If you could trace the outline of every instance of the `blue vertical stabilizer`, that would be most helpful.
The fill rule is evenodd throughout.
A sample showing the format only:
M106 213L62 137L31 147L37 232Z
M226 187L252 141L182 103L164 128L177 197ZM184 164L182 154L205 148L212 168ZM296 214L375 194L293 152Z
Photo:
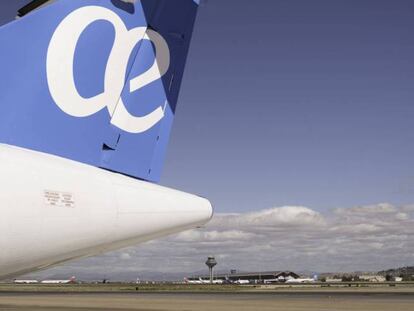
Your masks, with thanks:
M0 117L0 142L56 155L150 181L159 180L171 129L199 1L189 0L144 0L133 3L119 0L58 0L25 15L21 18L0 28L0 103L2 110Z

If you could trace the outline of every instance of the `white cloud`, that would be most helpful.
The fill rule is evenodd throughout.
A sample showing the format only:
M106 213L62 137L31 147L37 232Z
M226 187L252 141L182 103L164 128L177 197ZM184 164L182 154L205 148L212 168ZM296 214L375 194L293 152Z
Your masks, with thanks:
M410 214L411 208L395 206L388 204L375 205L336 209L332 213L322 214L306 207L290 206L269 209L247 213L233 214L218 214L204 229L187 231L171 237L106 255L72 263L45 273L76 274L82 279L82 275L103 275L114 278L128 278L135 279L136 275L161 278L176 272L182 272L181 276L196 271L203 271L205 258L209 255L216 255L219 263L218 269L227 271L234 268L241 270L289 270L334 271L377 270L389 267L414 264L414 258L412 250L414 246L414 222Z
M382 204L364 206L360 206L349 208L341 208L336 210L337 213L343 215L368 215L372 214L376 215L381 214L391 214L396 212L397 208L394 206L390 204L386 203L380 203Z
M178 242L187 242L208 241L212 242L231 241L247 241L251 240L254 236L254 234L237 230L219 231L214 230L212 231L207 231L191 230L179 234L172 240Z
M120 252L119 258L122 260L129 260L131 259L131 255L129 253L125 252L121 253Z
M408 214L403 212L400 212L395 215L395 216L397 220L407 220L409 219L409 215Z
M275 208L244 214L232 215L220 218L220 217L217 218L219 225L221 219L221 222L228 226L232 223L239 226L257 226L261 227L266 226L296 226L313 225L318 226L324 224L324 219L319 213L305 207L288 206L286 207Z

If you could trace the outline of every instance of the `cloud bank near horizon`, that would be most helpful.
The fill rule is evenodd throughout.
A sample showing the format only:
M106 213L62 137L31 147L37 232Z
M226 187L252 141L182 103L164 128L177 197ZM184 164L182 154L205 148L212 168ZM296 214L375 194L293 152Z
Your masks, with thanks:
M254 212L235 214L217 214L205 228L188 231L166 238L108 254L75 262L40 273L40 277L44 275L70 275L75 274L79 276L86 275L91 278L107 277L112 279L123 278L130 275L132 280L138 275L149 277L153 274L164 275L182 274L205 270L204 261L208 255L215 255L219 263L217 269L223 271L234 269L243 271L262 270L283 270L324 272L333 271L373 271L405 265L414 264L414 255L412 251L414 246L414 205L399 207L384 203L375 205L333 209L330 213L323 214L306 207L296 206L277 207Z

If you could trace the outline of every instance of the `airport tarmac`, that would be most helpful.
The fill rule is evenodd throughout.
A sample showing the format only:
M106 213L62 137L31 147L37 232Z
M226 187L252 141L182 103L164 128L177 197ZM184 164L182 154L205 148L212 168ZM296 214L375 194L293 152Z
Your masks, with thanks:
M406 311L414 311L414 294L404 292L381 292L377 293L369 292L315 292L302 292L235 293L85 293L34 293L16 292L0 293L0 311L38 311L43 310L84 311L106 310L116 311L120 310L173 311L195 310L200 311L234 310L241 311L253 310L292 311L332 311L336 310L359 311L387 311L391 310Z

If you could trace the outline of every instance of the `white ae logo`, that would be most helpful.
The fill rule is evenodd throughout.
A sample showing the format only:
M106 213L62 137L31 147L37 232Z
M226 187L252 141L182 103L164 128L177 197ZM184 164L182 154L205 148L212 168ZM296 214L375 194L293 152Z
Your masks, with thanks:
M87 6L74 11L65 18L56 29L49 45L47 56L47 79L50 92L56 104L66 113L75 117L84 117L92 115L106 107L111 117L111 123L122 130L132 133L141 133L147 131L159 122L164 116L164 111L161 106L145 116L137 117L130 114L127 110L120 96L124 87L127 67L130 56L137 43L142 40L149 40L154 44L156 53L154 63L148 71L132 79L129 84L130 92L134 92L159 79L167 72L170 65L170 54L168 46L163 37L156 32L145 27L139 27L128 30L120 17L109 9L97 6ZM109 21L115 28L115 38L105 71L104 89L102 93L90 98L85 98L80 95L76 87L73 69L76 46L81 35L90 24L99 20Z

